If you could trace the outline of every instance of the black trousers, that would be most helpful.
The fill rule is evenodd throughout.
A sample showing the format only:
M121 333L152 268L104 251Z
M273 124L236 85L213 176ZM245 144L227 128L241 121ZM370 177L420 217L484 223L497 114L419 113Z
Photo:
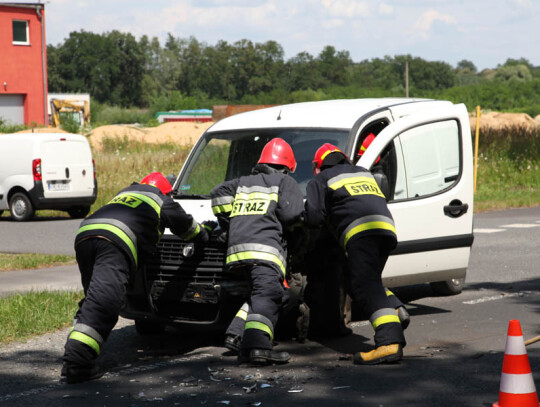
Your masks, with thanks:
M76 246L75 250L85 296L79 303L79 308L75 316L76 323L83 324L95 329L105 341L117 322L120 310L123 304L130 273L130 265L124 253L112 243L104 239L98 238L91 238L81 242ZM96 352L80 341L68 339L65 351L64 360L82 365L92 363L97 356Z
M283 293L282 302L280 306L278 318L281 322L282 317L287 317L289 312L293 312L293 308L299 304L299 299L297 294L288 289L284 288ZM240 317L237 313L227 328L225 334L229 335L242 337L244 333L246 319L244 318L248 315L242 314ZM246 313L249 313L249 302L246 302L241 309L247 308Z
M369 235L367 236L355 236L350 239L347 246L347 279L352 299L359 303L369 316L380 310L387 309L395 309L395 305L388 297L382 282L382 273L390 252L395 247L395 240L385 236ZM406 344L400 323L393 322L380 324L375 330L375 345L380 346L395 343Z
M249 308L246 326L241 345L242 349L272 349L272 339L268 333L261 329L249 329L249 320L252 318L262 317L265 325L273 332L278 320L278 316L282 303L284 293L284 289L281 282L282 277L277 270L265 265L254 265L250 270L252 287L250 299L248 301Z

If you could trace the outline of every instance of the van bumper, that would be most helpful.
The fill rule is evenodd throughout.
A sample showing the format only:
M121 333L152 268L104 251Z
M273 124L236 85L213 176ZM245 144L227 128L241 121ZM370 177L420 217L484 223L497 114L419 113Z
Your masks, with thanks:
M34 188L28 191L29 196L35 209L65 210L77 206L90 206L97 200L97 179L94 182L94 191L92 195L83 197L57 198L44 198L44 192L43 185L41 181L34 182Z

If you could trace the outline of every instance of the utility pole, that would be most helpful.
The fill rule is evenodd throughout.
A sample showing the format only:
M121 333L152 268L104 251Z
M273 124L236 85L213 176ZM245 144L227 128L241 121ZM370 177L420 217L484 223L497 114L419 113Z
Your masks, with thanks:
M406 96L408 99L409 95L409 80L408 82L409 73L408 60L406 60L405 67L405 86Z

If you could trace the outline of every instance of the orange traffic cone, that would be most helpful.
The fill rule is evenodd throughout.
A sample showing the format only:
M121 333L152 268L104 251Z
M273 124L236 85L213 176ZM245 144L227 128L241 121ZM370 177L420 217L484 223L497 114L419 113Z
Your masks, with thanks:
M503 363L498 402L493 404L493 407L539 407L540 405L536 391L528 358L519 321L517 320L509 320L508 332Z

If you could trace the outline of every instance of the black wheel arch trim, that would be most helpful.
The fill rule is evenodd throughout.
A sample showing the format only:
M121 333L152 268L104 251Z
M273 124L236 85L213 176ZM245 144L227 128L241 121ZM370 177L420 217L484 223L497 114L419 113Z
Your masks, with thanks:
M391 252L391 255L398 255L440 250L467 247L471 247L474 240L474 236L472 233L466 234L433 238L407 241L398 243L397 247Z

